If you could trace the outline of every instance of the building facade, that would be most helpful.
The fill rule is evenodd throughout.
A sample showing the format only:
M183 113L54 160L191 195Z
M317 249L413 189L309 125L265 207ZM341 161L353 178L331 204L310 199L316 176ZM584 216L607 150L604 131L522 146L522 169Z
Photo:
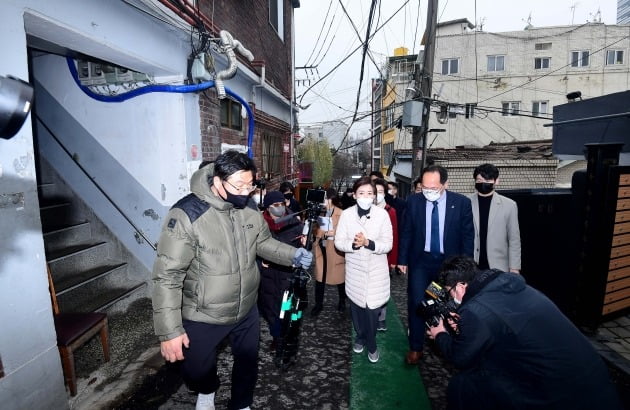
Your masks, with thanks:
M578 91L583 99L628 89L630 85L630 73L627 54L630 43L630 27L595 23L580 25L537 28L531 27L525 30L500 33L491 33L476 31L464 31L458 34L443 34L449 27L440 26L438 30L433 83L434 102L432 110L437 112L430 119L430 127L446 129L431 140L432 147L453 148L463 145L482 146L494 143L547 139L551 139L551 128L542 126L550 121L553 106L567 102L567 94Z
M630 0L617 0L617 24L621 25L622 24L630 24Z
M394 50L394 56L388 57L386 63L381 69L382 78L372 80L372 105L373 109L372 124L372 169L385 173L390 165L395 151L406 148L411 146L411 130L400 126L403 109L402 104L408 99L414 83L414 74L418 61L418 54L409 55L407 48L401 47Z

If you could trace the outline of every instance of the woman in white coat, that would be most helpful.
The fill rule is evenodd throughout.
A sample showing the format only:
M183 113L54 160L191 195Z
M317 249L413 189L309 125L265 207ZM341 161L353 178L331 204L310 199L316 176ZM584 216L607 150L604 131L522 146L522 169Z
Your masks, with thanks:
M387 211L373 205L375 194L375 188L369 177L363 177L354 184L353 190L357 204L343 211L338 224L334 242L337 249L345 252L346 280L346 292L350 302L352 320L356 335L353 347L354 353L361 353L367 346L369 359L373 364L380 359L376 343L377 320L380 308L388 302L390 295L390 280L387 254L392 248L393 236L391 223Z

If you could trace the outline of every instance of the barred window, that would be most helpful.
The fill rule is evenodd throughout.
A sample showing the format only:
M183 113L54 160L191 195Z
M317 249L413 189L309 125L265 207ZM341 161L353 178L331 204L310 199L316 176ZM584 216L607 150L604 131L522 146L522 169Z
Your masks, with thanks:
M272 177L275 175L279 175L282 171L282 152L283 154L282 139L280 136L271 134L263 134L262 139L262 169L264 174L268 177Z

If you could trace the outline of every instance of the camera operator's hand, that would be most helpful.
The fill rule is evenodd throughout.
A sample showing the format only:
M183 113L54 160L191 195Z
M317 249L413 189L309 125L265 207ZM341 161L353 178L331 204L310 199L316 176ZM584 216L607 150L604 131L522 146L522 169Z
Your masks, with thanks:
M312 253L308 251L304 248L298 248L293 259L293 266L300 266L304 269L308 269L312 263L313 257Z
M440 333L445 332L447 331L445 327L442 319L440 319L437 326L433 327L429 327L427 330L427 334L429 338L433 340Z
M450 313L451 317L447 318L448 325L452 328L455 333L459 333L458 326L457 321L458 323L459 317L460 316L456 313L452 312Z

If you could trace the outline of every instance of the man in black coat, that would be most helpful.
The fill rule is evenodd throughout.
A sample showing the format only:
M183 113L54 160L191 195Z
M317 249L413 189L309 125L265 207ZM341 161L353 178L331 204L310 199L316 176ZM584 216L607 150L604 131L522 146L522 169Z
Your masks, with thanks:
M445 289L459 306L453 320L448 320L454 330L447 331L442 320L427 331L444 355L460 372L451 379L447 393L449 409L622 409L615 386L611 383L606 366L590 343L547 297L525 283L521 275L493 270L480 271L471 257L455 257L445 261L440 274L440 280Z

